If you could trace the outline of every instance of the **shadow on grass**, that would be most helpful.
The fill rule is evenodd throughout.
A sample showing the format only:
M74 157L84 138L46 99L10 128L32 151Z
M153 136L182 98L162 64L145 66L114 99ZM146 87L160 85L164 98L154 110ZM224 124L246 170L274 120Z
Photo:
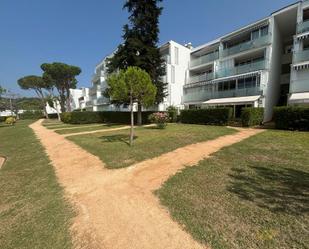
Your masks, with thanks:
M309 212L309 175L307 172L286 168L278 169L262 167L249 167L246 171L245 169L233 168L233 172L229 175L231 179L230 185L227 190L238 195L239 198L255 203L259 207L265 208L275 213L288 213L294 215L304 214Z
M129 135L119 134L120 135L117 135L103 136L99 138L103 140L103 142L112 142L110 143L117 142L122 142L128 145L128 146L130 145L129 140ZM134 136L134 140L136 140L138 137L139 136Z

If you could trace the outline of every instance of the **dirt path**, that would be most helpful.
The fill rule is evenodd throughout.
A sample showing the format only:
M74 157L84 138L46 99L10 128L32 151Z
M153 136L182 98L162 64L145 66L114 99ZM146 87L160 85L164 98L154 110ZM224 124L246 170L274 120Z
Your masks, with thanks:
M5 158L0 156L0 170L4 164L6 160Z
M69 198L78 208L78 214L73 222L72 231L74 235L75 248L139 249L168 248L190 249L204 247L195 241L175 222L171 219L167 211L159 205L157 198L151 192L158 188L169 177L185 166L194 164L225 146L231 145L260 132L261 131L248 129L233 135L224 136L214 140L187 146L153 159L142 162L128 168L119 170L108 170L104 168L104 164L95 156L87 152L54 132L43 127L38 121L30 126L41 141L54 165L59 181L64 187Z
M86 128L99 127L97 128L101 127L104 128L102 127L106 127L109 125L105 124L98 124L96 125L77 126L70 127L60 128L62 127L58 128L59 127L54 128L54 127L52 128L46 127L52 130L60 131L61 130L69 130L74 129L72 130L77 129Z

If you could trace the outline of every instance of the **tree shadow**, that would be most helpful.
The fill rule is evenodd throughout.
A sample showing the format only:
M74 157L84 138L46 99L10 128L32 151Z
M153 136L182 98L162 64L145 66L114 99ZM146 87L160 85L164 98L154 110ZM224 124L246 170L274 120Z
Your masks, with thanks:
M129 137L128 135L120 134L118 135L103 136L99 138L103 140L103 142L111 142L109 143L118 142L122 142L128 145L130 145ZM138 137L139 136L134 136L134 140L136 140Z
M232 168L232 173L228 175L231 178L230 185L227 190L235 194L240 198L254 203L258 206L269 210L276 213L289 213L295 215L305 214L309 212L309 173L306 172L288 168L278 169L252 166L247 169Z

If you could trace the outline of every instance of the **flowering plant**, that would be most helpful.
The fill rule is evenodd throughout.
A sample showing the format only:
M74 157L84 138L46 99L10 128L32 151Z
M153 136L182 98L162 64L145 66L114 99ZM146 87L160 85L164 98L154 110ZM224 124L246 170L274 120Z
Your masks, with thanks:
M151 123L155 123L156 124L158 128L163 129L166 127L169 120L169 115L167 113L157 112L158 113L154 113L149 116L149 119Z

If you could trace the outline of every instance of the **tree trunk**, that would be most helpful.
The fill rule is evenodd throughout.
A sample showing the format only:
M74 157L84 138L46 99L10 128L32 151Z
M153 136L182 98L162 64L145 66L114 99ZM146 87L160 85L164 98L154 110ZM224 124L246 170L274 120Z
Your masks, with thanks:
M142 125L142 104L140 103L138 103L138 107L137 120L137 125L140 126Z
M49 119L48 114L46 110L46 104L44 96L43 91L38 89L37 91L36 89L36 92L38 96L41 100L42 107L44 115L46 119Z
M130 137L130 146L134 145L133 144L134 136L134 118L133 105L133 101L132 96L130 96L130 100L131 112L131 122Z

